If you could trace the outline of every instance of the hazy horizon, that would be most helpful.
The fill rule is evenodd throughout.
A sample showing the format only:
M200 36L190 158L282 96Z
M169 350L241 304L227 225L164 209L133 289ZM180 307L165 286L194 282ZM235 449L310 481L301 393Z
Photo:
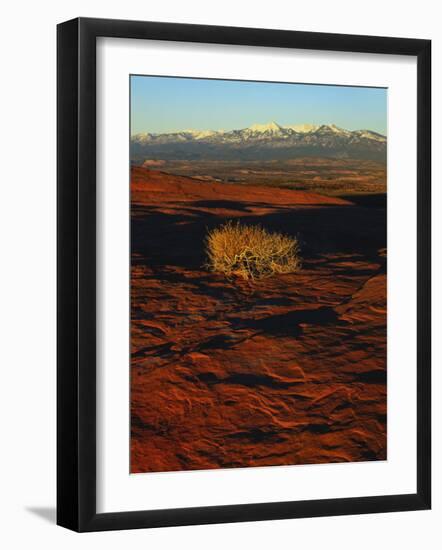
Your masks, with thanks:
M273 121L282 126L291 126L305 124L333 124L348 130L366 129L387 135L387 89L316 84L259 82L131 75L130 80L131 104L131 135L147 132L152 133L168 133L187 130L200 130L227 131L249 127L255 124L267 124Z

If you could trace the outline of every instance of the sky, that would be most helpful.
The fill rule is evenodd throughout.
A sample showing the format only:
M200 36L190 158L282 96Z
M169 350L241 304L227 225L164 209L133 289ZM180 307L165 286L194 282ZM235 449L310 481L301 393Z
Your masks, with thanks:
M256 123L265 124L273 121L283 126L307 123L316 124L333 124L349 130L368 129L387 135L387 89L340 86L219 80L146 76L131 76L130 78L131 94L131 135L144 132L155 133L164 133L188 129L203 130L228 130L246 128Z

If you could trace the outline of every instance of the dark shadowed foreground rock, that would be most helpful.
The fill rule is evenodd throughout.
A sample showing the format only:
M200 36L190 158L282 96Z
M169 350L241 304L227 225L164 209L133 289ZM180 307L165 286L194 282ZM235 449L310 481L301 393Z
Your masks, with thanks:
M132 172L131 445L131 472L140 472L377 460L386 459L386 289L385 248L385 209L357 206L348 201L304 192L207 183L135 167ZM252 284L207 272L204 268L203 240L208 228L236 218L297 236L303 246L303 269L298 273L275 276Z

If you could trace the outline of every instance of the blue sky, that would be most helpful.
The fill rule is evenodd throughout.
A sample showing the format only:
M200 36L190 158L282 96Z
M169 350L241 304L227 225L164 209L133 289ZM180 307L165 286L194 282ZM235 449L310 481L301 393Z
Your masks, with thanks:
M322 124L333 123L348 130L369 129L386 135L387 125L387 89L333 86L218 80L167 77L131 76L131 135L141 132L162 133L185 129L214 130L227 130L244 128L256 123L264 124L273 121L283 126L303 123Z

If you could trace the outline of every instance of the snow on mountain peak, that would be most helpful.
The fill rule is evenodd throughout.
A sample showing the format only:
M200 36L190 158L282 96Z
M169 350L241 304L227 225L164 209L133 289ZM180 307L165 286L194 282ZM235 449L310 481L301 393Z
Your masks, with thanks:
M342 128L337 126L334 124L329 124L328 127L333 131L336 133L340 134L344 134L346 135L350 133L348 130Z
M376 132L369 130L364 129L362 130L358 130L353 133L359 137L361 137L383 143L387 141L385 136Z
M189 134L193 136L196 139L202 139L218 134L222 133L222 131L206 130L185 129L181 133L185 134Z
M248 128L250 130L256 132L277 132L279 131L283 128L275 122L273 121L267 124L254 124Z
M385 144L387 140L386 136L367 129L350 131L332 124L317 125L313 124L302 124L282 126L273 121L265 124L256 123L246 128L234 130L204 130L188 129L161 134L157 133L140 133L132 136L132 142L140 145L195 142L226 143L237 144L248 141L266 142L270 141L275 142L312 144L316 140L350 140L353 144L361 140L368 141L372 143Z
M294 125L286 126L286 128L293 130L299 133L307 133L313 131L314 131L319 128L319 126L314 124L298 124Z
M356 158L367 158L385 160L387 137L368 129L358 130L348 130L332 124L303 124L282 126L273 121L265 124L256 123L247 128L227 130L201 130L189 129L165 133L143 133L132 136L133 155L143 158L194 158L197 151L203 157L224 159L235 158L241 159L266 158L287 158L294 156L317 154L335 155Z

